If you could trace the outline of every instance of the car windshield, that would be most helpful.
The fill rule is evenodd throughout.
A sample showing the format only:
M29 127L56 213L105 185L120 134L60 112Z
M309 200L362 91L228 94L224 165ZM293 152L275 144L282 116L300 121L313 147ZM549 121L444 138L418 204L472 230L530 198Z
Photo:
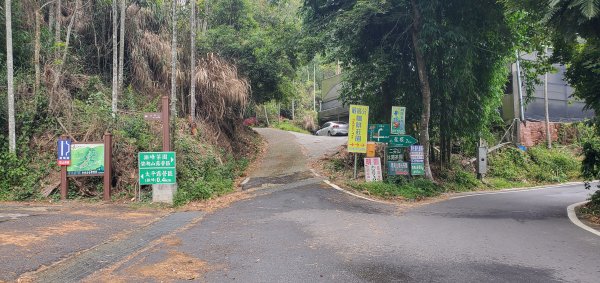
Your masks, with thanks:
M335 121L331 123L341 124L343 125L347 124L347 122L339 121Z

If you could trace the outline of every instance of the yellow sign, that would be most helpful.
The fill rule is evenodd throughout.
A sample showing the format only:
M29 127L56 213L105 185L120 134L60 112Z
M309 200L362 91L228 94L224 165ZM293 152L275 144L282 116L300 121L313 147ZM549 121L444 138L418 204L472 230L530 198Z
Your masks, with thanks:
M363 153L367 153L367 139L368 125L369 107L360 105L350 105L349 114L350 112L349 119L348 144L348 152Z

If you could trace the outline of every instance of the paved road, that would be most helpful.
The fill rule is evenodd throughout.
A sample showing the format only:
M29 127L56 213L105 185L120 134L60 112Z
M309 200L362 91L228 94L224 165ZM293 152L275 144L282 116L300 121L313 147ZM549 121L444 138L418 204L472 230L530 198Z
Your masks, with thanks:
M142 229L137 237L115 241L75 256L45 271L38 279L53 278L63 283L73 278L85 278L81 268L91 259L96 260L92 267L106 267L103 254L110 256L112 265L86 277L88 282L168 282L190 280L204 282L496 282L600 282L600 237L579 228L567 220L567 205L585 200L589 193L580 186L569 186L536 190L465 196L403 211L393 205L377 203L357 198L331 188L310 173L305 157L297 153L316 147L323 151L326 146L333 148L333 140L311 142L310 137L272 130L260 130L270 143L269 151L261 169L252 173L245 192L250 196L226 208L207 214L190 214L180 220L180 213L170 215L173 224L160 221L146 232ZM142 247L125 244L139 238L146 239ZM129 247L132 251L125 255L115 256L123 251L121 247ZM159 227L176 227L170 233ZM72 276L66 279L60 275L68 271Z
M356 198L333 189L318 180L306 184L292 177L286 185L259 189L255 188L256 196L236 203L229 207L206 216L200 223L174 235L176 245L169 241L147 250L112 269L109 279L131 281L148 281L141 271L167 265L169 255L184 255L201 263L188 265L187 270L197 270L182 277L154 277L155 280L176 280L191 279L210 282L244 281L251 282L598 282L600 278L600 238L572 224L567 217L566 206L584 200L589 193L580 186L570 186L537 190L465 196L401 212L397 207ZM295 152L299 145L294 143L286 143L285 151ZM179 261L174 273L187 268ZM271 139L277 136L273 131L264 136ZM293 177L295 172L286 172Z

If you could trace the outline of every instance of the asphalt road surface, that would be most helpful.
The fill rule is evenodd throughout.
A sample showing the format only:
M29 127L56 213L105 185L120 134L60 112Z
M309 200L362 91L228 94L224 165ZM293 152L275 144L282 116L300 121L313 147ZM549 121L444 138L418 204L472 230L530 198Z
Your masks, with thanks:
M600 282L600 237L582 229L571 223L567 216L567 205L585 200L590 192L581 185L575 185L532 190L458 196L452 199L404 210L395 205L379 203L355 197L332 188L310 173L299 152L311 150L311 144L316 147L333 146L328 140L312 143L307 135L299 141L297 135L276 130L259 130L269 141L269 150L262 167L250 175L246 192L251 196L222 209L196 217L191 223L174 230L165 238L153 242L121 259L116 258L111 266L88 276L86 280L92 282L165 282L190 280L204 282ZM59 271L52 277L62 282ZM71 260L77 262L78 255Z
M291 178L287 184L255 190L256 196L236 203L229 207L205 216L201 222L175 235L178 245L161 244L138 255L114 270L112 277L135 281L145 281L149 278L130 276L137 270L163 263L168 254L179 253L203 261L202 274L194 280L210 282L240 281L245 282L600 282L600 237L575 226L567 217L567 205L585 200L590 192L579 185L543 189L464 196L404 211L393 205L377 203L357 198L336 190L314 178L313 183ZM290 142L290 133L268 131L261 131L270 141L272 151L281 137L286 141L286 145L278 154L299 150L299 144ZM259 178L264 179L264 167ZM290 176L297 176L292 172L284 172ZM301 165L296 170L304 170ZM278 180L286 178L278 175Z

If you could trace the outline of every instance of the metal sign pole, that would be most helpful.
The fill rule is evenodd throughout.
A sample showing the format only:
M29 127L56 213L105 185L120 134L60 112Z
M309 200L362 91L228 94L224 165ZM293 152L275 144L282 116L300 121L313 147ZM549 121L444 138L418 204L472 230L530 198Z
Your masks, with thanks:
M354 179L357 179L357 166L358 168L357 161L358 161L357 157L357 153L354 153Z

